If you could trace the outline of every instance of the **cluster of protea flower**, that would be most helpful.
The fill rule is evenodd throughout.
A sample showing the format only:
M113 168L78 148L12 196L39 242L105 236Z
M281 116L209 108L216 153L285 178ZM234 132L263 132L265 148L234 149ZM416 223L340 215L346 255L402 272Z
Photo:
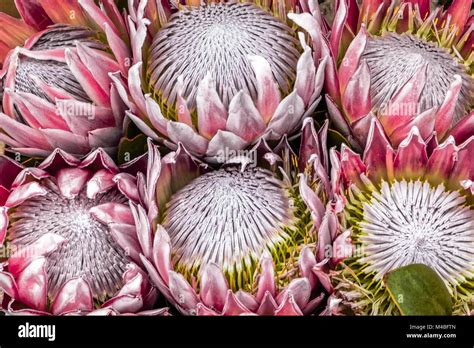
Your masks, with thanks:
M164 1L132 0L122 9L113 1L14 0L16 13L0 13L0 140L6 145L0 164L0 309L9 314L58 315L293 315L404 314L384 280L390 272L415 263L430 267L448 290L456 314L474 313L474 113L474 18L469 0L454 0L448 8L431 8L428 0L338 0L332 25L322 16L316 0Z

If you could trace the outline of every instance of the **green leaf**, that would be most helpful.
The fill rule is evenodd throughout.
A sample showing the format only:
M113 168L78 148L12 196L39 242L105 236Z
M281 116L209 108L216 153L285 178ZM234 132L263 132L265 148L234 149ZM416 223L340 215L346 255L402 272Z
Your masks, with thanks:
M384 282L391 296L403 315L451 315L453 305L451 295L443 281L435 271L426 265L420 264L413 264L399 268L388 273L384 277Z
M132 160L146 153L147 149L147 138L144 134L140 134L132 138L122 138L120 142L118 147L118 151L117 160L119 165L123 164Z

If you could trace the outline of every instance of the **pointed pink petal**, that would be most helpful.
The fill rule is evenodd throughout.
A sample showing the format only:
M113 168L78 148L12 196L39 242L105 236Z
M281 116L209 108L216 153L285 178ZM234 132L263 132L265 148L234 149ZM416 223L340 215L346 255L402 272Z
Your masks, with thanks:
M141 261L139 256L142 251L137 238L137 231L135 226L126 224L116 223L111 223L108 225L111 234L114 240L121 248L127 252L127 254L131 259L141 265Z
M61 170L57 174L57 182L62 195L67 198L73 198L77 196L81 192L92 173L87 170L76 168L66 168Z
M69 127L59 114L56 106L42 98L41 98L29 93L16 92L16 93L11 94L12 99L20 109L20 112L32 122L31 126L35 128L55 128L67 131L69 131Z
M142 250L142 252L146 258L151 259L153 255L153 247L151 238L152 236L151 231L151 227L149 223L147 218L146 213L143 207L139 205L130 204L130 209L133 216L138 233L137 234Z
M101 128L93 130L88 133L88 139L91 149L95 149L102 148L112 155L114 152L107 148L115 148L119 142L122 135L122 131L120 128L112 127L107 127L105 128Z
M39 256L45 256L55 251L58 247L67 242L65 238L53 233L47 233L34 242L34 243L19 249L12 255L10 257L8 261L8 270L14 277L18 277L21 272L35 259Z
M400 117L404 117L409 120L418 113L418 107L421 95L422 92L425 86L427 69L427 64L426 64L418 70L396 93L391 99L387 107L388 111L383 113L387 120L387 122L381 121L389 135L400 125L395 122L396 116Z
M339 74L340 92L344 95L345 90L348 83L358 68L360 62L360 58L366 47L367 41L367 34L364 23L360 29L357 35L350 45L347 51L339 68L338 76Z
M339 50L344 29L344 25L346 24L347 18L348 8L345 0L337 2L339 5L336 12L334 17L330 39L331 50L336 60L338 59L339 54Z
M365 60L364 60L357 69L348 82L343 97L343 106L350 121L352 123L360 119L371 111L372 103L371 105L370 87L371 85L369 68Z
M253 312L257 311L259 304L253 296L247 292L246 292L242 290L238 290L235 295L236 297L239 301L241 303L247 308L251 311Z
M268 292L266 293L265 293L264 297L260 304L259 309L258 307L257 314L260 316L273 316L278 306L272 295Z
M391 134L390 139L394 147L398 147L401 142L407 137L411 129L415 126L419 129L420 135L423 139L428 139L433 133L435 127L436 115L436 108L432 108L425 111L417 116L408 123L399 127Z
M351 132L348 124L345 118L341 112L339 108L335 102L330 96L326 94L325 96L326 104L327 105L329 118L334 125L334 128L340 131L343 135L348 136Z
M334 290L332 286L331 279L326 271L327 265L326 265L328 260L324 260L319 263L313 267L313 272L317 277L319 281L319 282L322 286L328 293L332 293Z
M21 204L25 201L31 198L39 196L45 196L48 192L40 183L33 181L16 188L12 192L5 203L5 206L10 208L15 207Z
M462 85L462 80L459 75L455 75L454 80L451 84L445 98L436 115L435 131L440 139L444 138L444 137L453 124L455 111L459 95Z
M0 245L3 245L7 230L9 222L7 211L8 208L4 206L1 206L0 209Z
M472 155L474 152L474 136L471 136L471 138L459 146L459 150L457 156L457 160L451 173L450 180L461 181L469 180L474 181L474 162L472 159Z
M49 150L51 147L43 134L39 131L35 129L21 123L2 113L0 113L0 128L7 134L12 137L15 141L20 143L26 147L32 147L41 149L45 149Z
M114 174L109 171L105 169L101 169L94 174L87 182L87 197L90 199L94 199L97 194L107 192L111 188L115 186Z
M302 124L302 117L304 113L304 103L301 97L296 93L298 92L294 91L284 98L278 106L273 116L268 125L268 129L273 131L276 134L280 136L291 133Z
M231 132L219 130L215 136L210 140L207 151L206 152L206 156L211 157L225 158L226 153L229 151L237 151L242 149L246 147L248 143L243 139L237 135Z
M298 308L305 308L310 299L311 294L312 290L309 280L305 278L298 278L291 281L289 285L284 289L285 295L287 293L291 293L296 304ZM284 301L284 297L280 295L277 299L277 302L280 302L280 304Z
M316 264L316 259L314 255L309 246L304 246L300 252L300 256L298 261L301 272L304 277L308 279L309 283L310 283L311 289L314 289L317 284L317 279L312 270L312 269Z
M303 314L297 304L292 293L291 292L287 292L285 298L275 312L275 316L302 316Z
M363 184L360 178L360 175L366 172L366 167L364 163L361 159L359 155L355 153L349 148L344 144L342 144L341 149L341 160L340 164L342 169L345 180L347 180L347 185L355 184L359 187L363 187Z
M146 104L147 117L148 117L151 123L156 130L165 136L167 136L167 126L168 120L164 118L164 117L158 104L149 96L145 96L146 100L145 102Z
M320 227L318 231L318 241L316 253L316 258L318 262L320 262L331 257L332 251L332 245L338 230L338 220L335 213L332 209L328 209L325 214L322 222Z
M316 194L309 186L306 181L308 180L304 174L299 174L299 192L304 202L309 209L311 213L312 218L314 222L315 228L319 228L320 226L325 212L325 208L319 197Z
M199 83L196 100L198 120L198 126L199 134L210 140L219 130L224 130L226 125L227 117L227 112L222 102L217 93L214 81L209 74Z
M261 269L261 273L259 277L256 297L257 301L262 302L264 295L268 292L273 296L277 295L276 294L275 273L272 259L270 254L266 250L263 255L260 263Z
M220 268L216 265L211 263L203 266L201 273L201 287L200 296L203 303L207 306L213 309L220 311L224 308L228 287L227 281L225 277Z
M226 125L227 130L234 133L249 143L254 140L259 136L263 134L266 128L265 124L249 95L242 91L239 91L232 99L229 106L229 114Z
M9 296L14 299L18 299L18 292L17 285L13 277L10 273L2 272L0 272L0 290L7 294Z
M92 207L89 211L95 218L105 224L114 223L122 223L132 225L134 224L133 216L131 212L130 207L124 204L116 203L105 203L100 205Z
M75 167L79 165L80 161L74 156L58 148L57 148L37 167L50 173L55 173L59 170L66 167Z
M453 0L446 13L447 17L451 17L451 25L455 25L458 30L462 31L470 15L470 11L472 4L472 0Z
M449 137L445 142L434 149L428 161L426 168L426 176L434 183L440 184L445 181L449 177L452 170L456 161L457 154L458 150L452 137Z
M57 129L41 129L40 131L44 136L49 144L48 148L58 148L63 150L71 154L76 155L84 155L90 151L90 146L88 141L85 137L78 135L74 134L70 132Z
M394 159L394 173L397 178L417 178L421 176L425 173L425 169L428 159L427 157L426 146L419 133L418 129L414 127L408 136L400 145L397 153Z
M170 291L177 304L187 310L191 310L196 308L197 304L200 302L194 290L189 283L181 274L171 271L169 273L169 285Z
M453 136L457 143L459 144L469 139L469 137L473 135L474 133L474 111L473 111L468 115L466 116L456 124L456 126L451 130L449 134Z
M76 42L77 51L78 55L81 61L84 65L92 74L101 88L105 91L109 90L111 82L111 80L109 76L109 72L115 72L119 71L119 66L117 62L112 59L106 54L100 51L91 48L80 42Z
M257 101L256 105L265 124L269 122L278 106L281 100L278 86L275 81L269 64L267 60L260 56L249 56L248 58L251 63L256 76L257 90Z
M227 316L235 316L252 314L238 299L230 289L229 288L227 295L226 302L225 300L225 305L222 311L222 315Z
M175 122L169 122L167 126L167 130L169 138L175 143L177 144L181 142L188 150L199 155L203 154L206 152L208 145L208 140L199 134L194 131L194 129L183 123Z
M109 307L122 314L131 313L136 313L140 311L143 307L143 296L123 295L119 295L112 298L103 304L103 307Z
M118 173L119 170L113 159L102 149L97 149L89 154L89 155L80 162L79 168L83 168L90 169L94 171L99 171L97 170L105 169L112 173Z
M17 277L18 293L18 300L30 308L41 311L45 311L47 307L47 277L45 269L46 260L43 256L32 261L23 270Z
M161 225L157 225L156 229L153 243L152 258L155 265L157 269L165 284L169 284L169 273L172 268L171 259L171 243L168 234L165 230ZM139 230L141 234L145 230Z
M108 93L109 89L108 87L105 91L100 85L91 71L87 67L76 52L73 49L67 48L65 52L66 61L69 68L72 73L83 89L89 97L96 105L110 107L110 102Z
M306 46L303 53L299 59L297 63L297 74L295 84L295 88L299 96L303 99L305 106L308 106L315 88L315 84L316 68L315 68L311 50L309 46Z
M80 278L75 278L66 282L60 289L52 303L51 308L52 315L61 315L62 313L73 312L91 312L94 308L93 299L90 287L84 279Z
M208 308L201 303L199 303L196 307L195 315L198 316L218 316L219 314L215 311L209 308Z
M354 244L353 246L351 236L352 230L347 230L339 235L334 241L333 246L333 254L331 260L332 264L335 265L339 264L343 260L352 255L355 249Z
M140 198L139 199L138 187L137 189L136 179L133 175L126 173L119 173L112 178L113 181L117 186L121 193L125 195L129 199L135 202L138 202Z
M367 144L363 157L363 160L367 167L366 172L367 176L371 179L378 181L377 179L381 177L387 179L387 171L394 168L388 168L388 160L393 158L395 154L380 124L376 118L374 118L371 123Z

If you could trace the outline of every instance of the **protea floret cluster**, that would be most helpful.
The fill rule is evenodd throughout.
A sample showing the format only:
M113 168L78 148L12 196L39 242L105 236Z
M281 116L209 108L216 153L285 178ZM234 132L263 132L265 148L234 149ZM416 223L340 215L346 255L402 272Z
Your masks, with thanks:
M293 135L301 128L302 120L314 111L320 100L320 93L323 83L323 63L318 51L307 43L304 34L284 15L291 10L299 12L302 6L295 4L288 8L284 1L272 1L270 6L260 2L211 2L198 5L193 2L184 4L171 14L159 3L141 1L130 8L133 21L131 33L134 63L129 71L128 82L129 95L125 94L126 86L122 87L124 101L130 108L129 116L144 133L156 141L175 150L180 142L194 155L218 163L222 153L245 149L262 138L278 142L283 135Z
M415 126L400 144L397 151L393 149L379 122L375 118L372 122L363 158L344 145L340 152L332 151L334 193L341 202L339 221L351 234L351 239L355 246L355 253L344 261L333 277L333 282L344 307L348 307L355 314L385 315L400 314L399 309L383 281L383 276L394 269L413 264L425 264L434 270L444 282L451 294L454 306L453 312L457 314L470 314L474 307L474 208L473 203L474 183L474 168L472 158L474 139L472 135L465 143L457 144L452 136L439 145L434 134L426 143Z
M138 200L135 176L118 168L103 149L98 149L81 161L58 149L36 168L24 168L16 162L6 157L0 157L0 188L1 192L0 221L0 240L3 245L2 254L6 259L1 266L0 283L4 295L2 308L9 314L38 315L134 314L153 315L166 313L166 309L154 309L158 293L151 283L137 255L133 253L139 243L139 238L135 232L133 216L135 212L128 202ZM124 169L133 173L132 166Z
M345 236L336 231L335 214L326 205L331 198L329 178L326 171L327 151L320 139L326 137L327 123L319 135L315 130L312 121L308 119L303 128L302 148L299 159L288 145L286 138L272 151L263 139L247 156L241 156L218 168L212 168L194 158L183 146L161 158L156 147L150 144L147 180L139 191L146 192L147 201L138 208L136 226L148 248L142 257L142 261L156 286L181 313L188 315L238 315L247 314L270 315L300 315L321 312L327 296L332 290L327 269L352 252ZM325 253L328 246L332 247L338 245L339 255Z
M69 1L16 1L21 20L0 12L0 61L3 66L0 72L1 89L0 140L9 145L12 151L28 156L46 157L58 147L76 156L84 156L92 150L100 147L113 154L121 136L125 108L109 75L114 74L117 79L127 75L131 57L125 20L113 0L103 1L100 8L91 0Z
M334 123L358 150L364 149L372 117L378 118L393 146L398 146L413 126L417 126L423 139L428 139L434 131L441 142L451 135L460 143L468 139L473 130L474 76L473 30L474 18L470 13L471 0L454 0L446 11L440 7L430 10L430 0L399 1L363 0L360 5L354 0L338 1L338 6L329 35L325 23L315 23L308 17L300 24L309 32L312 28L313 38L332 59L326 64L326 100L329 113Z

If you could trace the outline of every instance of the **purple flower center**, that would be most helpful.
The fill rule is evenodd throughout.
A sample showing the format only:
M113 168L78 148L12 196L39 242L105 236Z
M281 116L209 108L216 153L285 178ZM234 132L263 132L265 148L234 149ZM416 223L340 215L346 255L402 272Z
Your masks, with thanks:
M48 294L52 299L66 281L81 276L88 282L95 298L102 301L115 294L123 285L123 276L127 266L130 262L125 252L113 239L109 232L109 227L96 219L88 212L92 207L111 202L125 203L125 199L116 189L98 195L93 199L88 198L84 189L79 195L72 199L62 196L58 188L53 182L48 180L43 183L49 191L47 195L34 197L24 202L11 213L10 218L11 223L8 233L9 240L13 249L32 244L47 233L54 233L66 239L66 243L62 244L58 249L47 256L47 262L46 271L48 279Z
M191 109L195 108L197 89L200 81L209 73L216 82L217 92L226 107L234 95L242 89L254 97L256 96L256 84L255 75L247 55L258 55L266 58L272 69L275 79L284 93L288 93L291 83L295 80L297 60L300 54L296 47L297 41L291 28L270 13L250 3L215 3L201 7L181 10L169 19L169 23L158 32L151 45L147 72L151 91L169 105L174 105L177 95L179 75L183 77L182 93Z
M243 281L251 282L254 269L264 251L268 250L274 255L278 254L277 248L293 238L289 229L293 224L294 212L292 201L282 183L269 172L258 168L247 168L244 172L232 166L202 175L176 193L168 204L163 224L170 236L176 268L186 275L195 276L202 264L215 263L228 274Z
M431 108L440 106L443 102L456 74L462 77L463 82L459 98L456 106L454 124L469 112L474 99L474 82L464 66L457 61L446 49L437 47L434 43L427 42L414 35L389 33L382 36L370 37L366 48L360 60L365 59L370 69L372 102L375 110L379 111L388 105L391 98L411 79L413 75L426 66L426 82L419 101L416 105L407 105L399 107L414 109L421 113Z

